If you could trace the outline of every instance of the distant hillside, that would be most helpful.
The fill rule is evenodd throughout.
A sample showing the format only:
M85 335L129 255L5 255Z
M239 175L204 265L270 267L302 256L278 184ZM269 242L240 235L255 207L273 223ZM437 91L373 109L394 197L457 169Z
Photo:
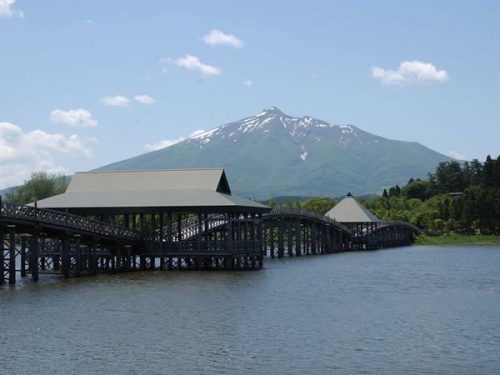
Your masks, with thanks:
M225 168L233 191L237 194L255 198L269 198L273 196L343 196L348 190L357 195L379 193L386 187L405 182L412 177L426 177L428 172L433 171L439 162L452 159L417 143L391 140L368 133L352 125L334 125L309 117L293 117L285 114L273 106L257 115L218 127L171 146L102 167L100 170L132 170L153 169L219 167Z

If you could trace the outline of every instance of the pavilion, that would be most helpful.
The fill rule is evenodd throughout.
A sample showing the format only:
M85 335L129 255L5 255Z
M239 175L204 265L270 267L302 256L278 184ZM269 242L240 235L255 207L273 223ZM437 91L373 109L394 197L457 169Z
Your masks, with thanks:
M143 237L142 256L150 259L154 266L155 259L171 261L174 257L180 269L182 264L193 265L200 268L232 268L260 268L262 264L262 231L261 216L271 210L267 206L232 194L224 169L181 169L177 170L118 171L79 172L74 175L65 193L35 202L38 208L59 210L104 221L121 227L139 232Z
M361 204L354 198L350 192L349 192L345 198L344 198L324 215L343 224L349 225L353 224L362 223L376 223L380 221L374 214Z

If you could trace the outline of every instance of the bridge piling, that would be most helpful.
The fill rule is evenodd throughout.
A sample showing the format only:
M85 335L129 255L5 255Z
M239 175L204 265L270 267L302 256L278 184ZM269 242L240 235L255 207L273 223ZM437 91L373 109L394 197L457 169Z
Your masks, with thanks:
M9 284L15 284L16 280L16 234L14 228L16 227L12 225L7 227L9 227L9 263L8 267L9 271Z
M29 252L30 252L29 262L32 279L35 282L39 280L39 231L38 227L35 227L31 239L30 244L30 248Z

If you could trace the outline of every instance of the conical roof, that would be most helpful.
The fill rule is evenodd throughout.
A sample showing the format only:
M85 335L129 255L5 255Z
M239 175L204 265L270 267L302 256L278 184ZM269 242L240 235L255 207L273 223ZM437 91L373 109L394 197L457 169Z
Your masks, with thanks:
M346 197L324 215L341 223L355 223L378 222L380 221L376 216L365 207L355 200L350 193Z

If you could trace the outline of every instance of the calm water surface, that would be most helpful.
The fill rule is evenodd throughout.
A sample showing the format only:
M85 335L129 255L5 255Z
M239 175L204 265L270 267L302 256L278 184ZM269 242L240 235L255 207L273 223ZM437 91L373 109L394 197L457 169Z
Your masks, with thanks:
M0 286L0 374L111 374L230 374L241 373L264 374L400 374L404 373L447 374L500 374L500 246L477 246L473 247L414 247L267 261L264 270L255 272L149 272L64 280L59 279L14 286Z

